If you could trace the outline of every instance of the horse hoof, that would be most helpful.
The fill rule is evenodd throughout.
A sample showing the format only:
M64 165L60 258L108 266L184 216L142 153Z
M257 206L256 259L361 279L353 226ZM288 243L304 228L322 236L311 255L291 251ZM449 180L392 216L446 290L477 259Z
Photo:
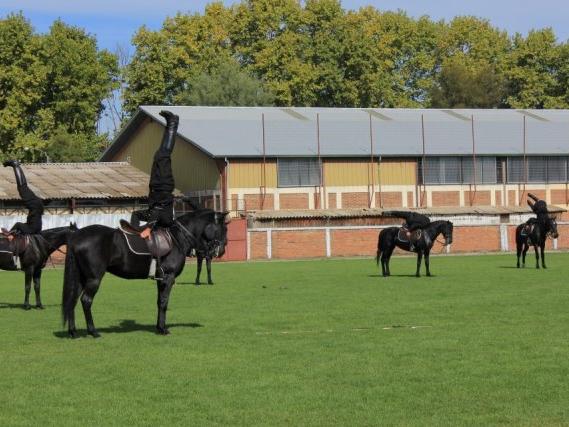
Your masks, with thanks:
M159 328L157 331L158 334L161 335L169 335L170 333L170 331L166 328Z
M24 304L23 307L23 309L27 311L30 310L31 310L31 305L27 304Z
M215 283L213 282L208 282L208 285L212 285Z
M68 331L69 338L74 339L76 339L80 337L77 335L77 331L75 330L72 330Z
M199 286L202 284L199 282L195 282L195 286Z
M44 308L45 307L41 304L36 304L36 309L39 309L43 310Z
M99 332L95 330L93 331L88 331L88 334L92 336L94 338L99 338L102 336L98 333Z

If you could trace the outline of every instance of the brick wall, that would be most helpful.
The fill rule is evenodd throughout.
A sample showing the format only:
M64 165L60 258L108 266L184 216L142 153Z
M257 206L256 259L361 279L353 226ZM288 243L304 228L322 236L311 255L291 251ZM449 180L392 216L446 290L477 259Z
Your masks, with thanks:
M403 206L402 198L403 194L402 192L380 192L382 193L377 192L375 196L376 198L376 206L379 206L381 200L383 207L399 207Z
M254 233L250 233L250 259L267 259L267 234L264 232L256 232Z
M354 229L352 230L331 230L330 235L331 252L332 256L354 256L367 255L371 256L376 254L378 237L380 229Z
M554 190L556 189L550 191L551 197L551 203L554 204L559 204L563 205L567 203L569 195L569 191L563 190Z
M460 193L457 191L432 191L432 206L460 206Z
M342 208L363 208L369 206L369 197L368 193L360 192L347 192L341 194L342 200Z
M325 230L305 231L280 231L272 230L272 258L286 259L301 258L326 257Z
M280 209L309 209L309 198L308 200L309 194L307 193L294 193L290 194L286 193L286 194L279 194L280 205Z
M260 194L245 194L244 196L245 210L274 210L274 198L273 194L266 194L264 197Z
M465 191L464 197L465 205L474 205L491 206L491 191Z
M328 207L329 209L333 209L337 208L336 203L336 193L329 193L328 196Z
M272 259L314 258L326 256L326 231L322 229L315 229L284 230L272 229ZM348 229L330 229L330 251L332 257L353 256L374 256L376 252L378 236L381 228L363 228ZM450 253L497 252L501 250L501 237L499 225L478 226L464 226L454 226L453 241L450 249ZM266 231L250 231L251 253L251 259L266 259L267 246ZM558 249L569 249L569 224L560 224L558 228L560 235L558 242ZM509 252L515 252L515 225L507 225ZM445 249L438 241L444 241L444 237L440 236L433 247L432 254L442 253ZM553 250L553 241L549 238L545 247L549 251ZM533 258L533 248L530 248L530 254Z

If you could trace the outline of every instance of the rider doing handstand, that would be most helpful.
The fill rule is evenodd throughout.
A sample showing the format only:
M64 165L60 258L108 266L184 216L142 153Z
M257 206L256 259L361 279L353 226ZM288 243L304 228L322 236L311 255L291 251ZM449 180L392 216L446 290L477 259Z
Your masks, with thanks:
M154 156L149 185L149 209L134 212L132 216L132 221L136 226L140 220L146 221L147 224L140 234L143 239L149 239L153 228L160 227L167 228L172 226L174 222L174 194L175 184L171 164L171 156L175 143L179 121L179 117L169 111L161 111L160 115L166 119L166 125L161 144ZM157 273L161 270L157 265Z
M404 227L406 230L410 245L410 251L413 251L415 246L416 240L414 240L414 232L418 229L422 229L430 224L430 219L425 215L416 212L404 211L387 211L382 214L388 216L392 216L400 218L405 219Z
M17 234L25 234L29 235L34 234L38 234L42 229L42 217L44 210L44 206L42 200L28 187L26 178L20 165L17 160L4 161L3 166L6 167L11 166L14 170L18 192L25 206L28 210L27 218L25 223L18 222L11 228L10 233L7 237L11 242Z

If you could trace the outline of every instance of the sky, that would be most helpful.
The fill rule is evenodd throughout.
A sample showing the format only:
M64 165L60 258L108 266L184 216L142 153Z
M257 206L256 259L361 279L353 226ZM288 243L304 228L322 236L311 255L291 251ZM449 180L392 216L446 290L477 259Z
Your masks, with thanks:
M203 12L207 0L30 0L0 0L0 17L5 17L8 13L22 11L38 32L46 32L55 19L60 18L68 24L79 26L97 38L100 47L114 51L118 45L125 47L131 46L130 41L137 29L144 25L152 29L159 29L164 19L179 12ZM569 37L569 2L565 0L543 0L539 1L519 0L399 0L343 0L342 4L345 9L356 9L369 4L381 10L405 10L410 16L417 17L427 15L436 20L442 19L449 20L458 15L473 15L489 19L493 25L506 30L511 34L518 32L526 35L529 30L550 27L554 29L559 41L567 41ZM227 0L223 2L228 5L235 1Z

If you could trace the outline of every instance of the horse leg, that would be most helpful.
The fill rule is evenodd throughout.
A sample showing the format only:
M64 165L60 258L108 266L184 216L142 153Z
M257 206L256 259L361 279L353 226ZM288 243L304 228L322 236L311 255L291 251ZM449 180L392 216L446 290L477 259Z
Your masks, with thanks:
M211 270L212 258L209 256L207 256L206 259L206 264L208 279L208 283L209 285L213 285L214 284L211 277Z
M429 278L431 276L430 269L430 263L429 265L430 257L430 251L426 250L425 253L424 257L426 269L426 274Z
M539 269L540 267L539 262L539 258L538 247L539 246L535 245L534 246L536 261L536 268Z
M417 264L416 277L420 277L420 268L423 254L421 250L418 250L417 253Z
M94 325L93 318L91 310L93 300L98 290L100 283L100 279L91 279L86 282L83 292L81 296L81 301L84 313L87 326L87 333L95 338L101 337L99 333L96 329Z
M41 282L41 278L42 272L41 268L37 268L34 272L33 274L34 288L36 300L36 308L40 309L44 308L41 301L40 290Z
M519 243L521 242L516 242L516 246L517 262L517 268L520 268L520 257L522 253L522 247L523 245ZM525 263L525 253L524 255L524 265Z
M197 272L195 281L195 285L200 285L200 277L202 268L203 258L201 255L197 254Z
M170 292L174 283L175 278L173 274L169 274L164 276L163 280L157 281L158 295L157 303L158 309L158 315L156 329L157 327L157 333L162 335L166 335L170 333L166 326L166 314L169 298Z
M381 256L382 272L383 276L386 277L390 276L390 270L389 266L390 260L393 250L394 249L387 249L383 251L382 252Z
M522 267L524 267L525 269L526 255L529 249L529 246L526 242L523 246L522 259Z
M541 255L542 267L544 269L546 269L545 261L544 256L545 240L540 246Z
M33 273L33 267L30 267L25 269L25 300L23 306L24 310L30 310L31 308L30 304L29 303L29 297L31 289L31 284Z

